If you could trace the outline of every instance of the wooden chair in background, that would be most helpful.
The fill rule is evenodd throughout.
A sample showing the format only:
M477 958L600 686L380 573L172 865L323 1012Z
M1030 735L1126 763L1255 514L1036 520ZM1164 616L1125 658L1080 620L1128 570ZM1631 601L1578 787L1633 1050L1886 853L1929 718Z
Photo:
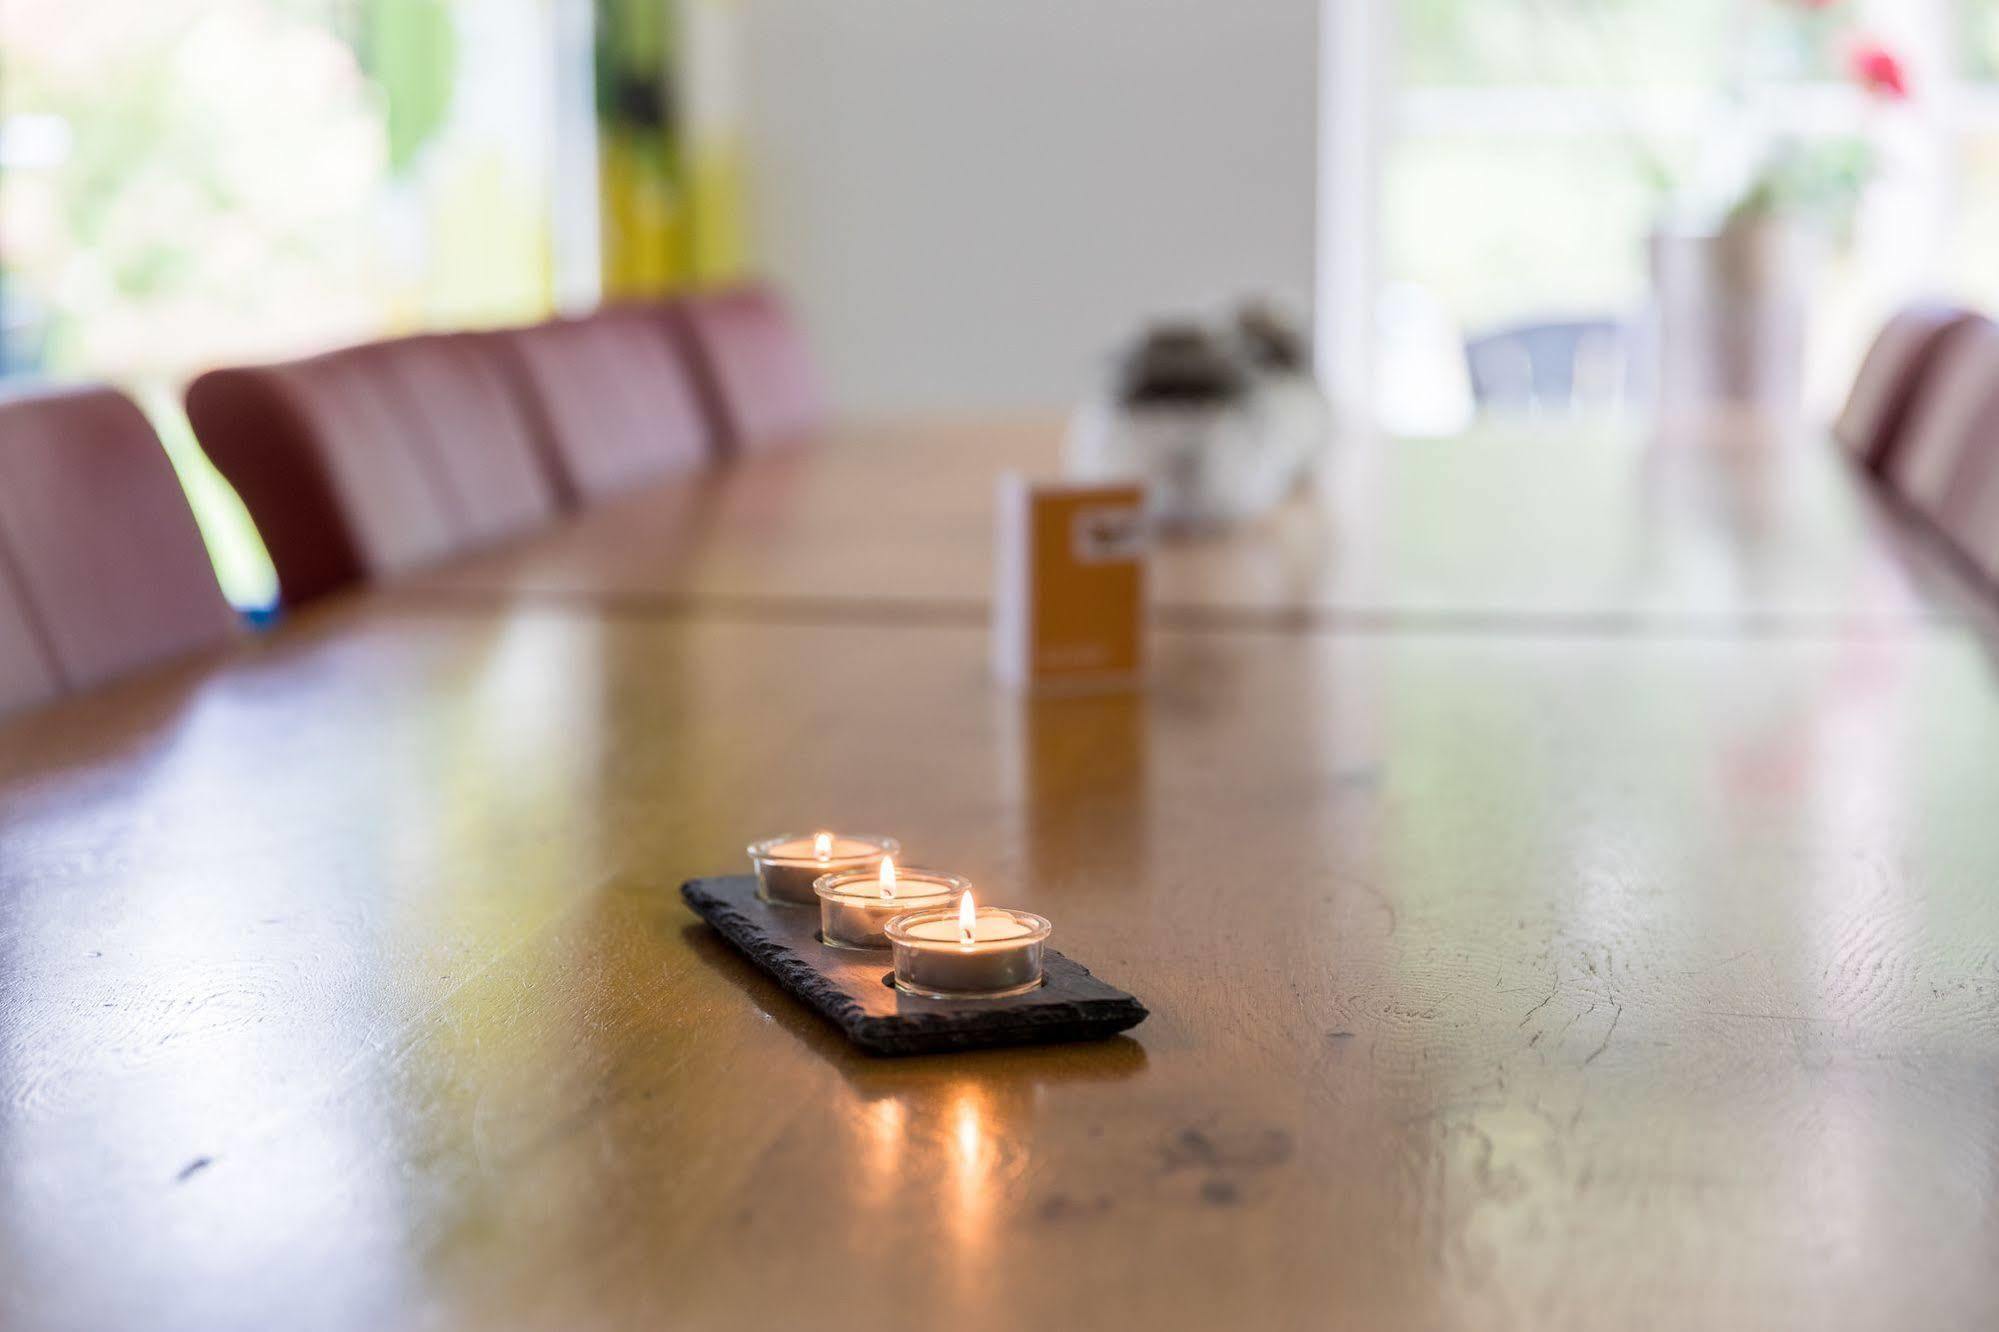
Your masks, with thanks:
M1903 421L1880 459L1879 468L1888 487L1925 517L1937 521L1951 491L1970 468L1999 448L1999 326L1972 314L1953 322L1951 336L1935 345L1921 371L1913 400L1903 410Z
M667 306L666 317L678 327L711 413L722 450L730 456L748 456L792 444L824 423L825 401L806 340L781 298L766 285L749 285L689 296Z
M1835 437L1851 456L1869 468L1880 470L1897 447L1939 352L1964 328L1976 322L1979 317L1961 308L1943 305L1915 305L1889 319L1869 349L1848 398L1832 429Z
M222 595L181 485L148 419L128 397L108 388L33 393L0 401L0 566L0 707L40 701L59 691L77 690L229 640L241 623Z
M611 309L596 314L490 335L508 361L540 440L555 484L566 502L578 505L613 494L642 482L702 466L713 457L712 436L691 371L664 329L641 311Z
M364 345L288 363L214 370L198 378L187 391L187 410L202 447L244 501L270 553L286 604L296 605L350 584L402 571L526 530L556 512L556 490L540 455L533 425L489 335L436 335Z

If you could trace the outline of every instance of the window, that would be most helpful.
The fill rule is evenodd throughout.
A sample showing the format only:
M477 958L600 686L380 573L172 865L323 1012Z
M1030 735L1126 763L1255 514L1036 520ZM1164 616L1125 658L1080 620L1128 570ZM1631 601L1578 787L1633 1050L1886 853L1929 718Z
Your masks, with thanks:
M1626 411L1645 404L1651 295L1647 239L1658 225L1706 226L1768 144L1794 142L1822 181L1834 179L1870 153L1874 170L1848 225L1827 221L1814 268L1806 375L1807 405L1822 416L1836 404L1875 326L1897 302L1934 292L1999 306L1999 5L1996 0L1374 0L1394 82L1369 103L1380 124L1374 242L1376 412L1392 433L1455 433L1484 413ZM1848 77L1854 35L1879 38L1908 70L1908 103L1884 106Z
M218 362L275 359L429 323L475 324L537 317L550 307L552 61L545 0L37 0L8 0L0 23L0 374L115 381L141 399L167 441L228 592L240 605L268 601L274 584L243 511L194 445L177 404L187 374Z

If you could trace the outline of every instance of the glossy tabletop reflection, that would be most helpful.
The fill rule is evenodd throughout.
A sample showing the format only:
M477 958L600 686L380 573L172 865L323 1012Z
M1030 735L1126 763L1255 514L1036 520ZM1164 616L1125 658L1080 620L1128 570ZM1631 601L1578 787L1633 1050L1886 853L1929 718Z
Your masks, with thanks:
M1854 479L1844 458L1818 440L1768 438L1722 421L1691 437L1646 435L1631 427L1563 422L1438 440L1348 445L1334 452L1315 484L1270 518L1225 539L1177 541L1155 553L1150 590L1164 622L1203 626L1582 633L1869 633L1973 614L1929 543L1913 539ZM1057 421L939 422L851 426L805 450L654 486L586 514L532 540L416 575L410 586L462 601L554 599L624 609L814 622L911 619L982 624L990 597L994 481L1003 470L1058 476L1062 429Z
M393 593L350 601L224 659L64 704L0 726L0 1322L9 1327L1484 1327L1991 1326L1999 1311L1999 732L1991 659L1969 633L1699 637L1163 630L1145 694L1023 702L987 686L982 630L945 624L758 623L520 604L485 615ZM692 919L674 890L686 875L739 869L747 840L811 823L879 829L1057 924L1054 944L1145 999L1154 1016L1109 1044L893 1061L858 1055Z

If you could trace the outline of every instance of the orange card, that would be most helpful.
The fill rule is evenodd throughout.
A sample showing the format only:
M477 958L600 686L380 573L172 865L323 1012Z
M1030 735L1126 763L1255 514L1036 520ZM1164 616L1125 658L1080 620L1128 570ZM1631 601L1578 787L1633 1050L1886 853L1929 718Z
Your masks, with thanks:
M1145 568L1146 533L1142 489L1135 485L1038 484L1010 474L1000 481L997 506L996 583L994 606L994 670L1002 681L1028 688L1086 688L1130 686L1139 680L1144 670Z

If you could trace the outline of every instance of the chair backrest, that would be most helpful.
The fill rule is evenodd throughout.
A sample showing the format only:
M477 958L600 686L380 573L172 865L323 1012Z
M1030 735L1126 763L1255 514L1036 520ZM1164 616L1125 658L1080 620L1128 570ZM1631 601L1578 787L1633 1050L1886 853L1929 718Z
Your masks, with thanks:
M503 333L458 333L415 337L377 345L372 351L386 359L389 372L400 382L424 428L419 436L432 446L458 525L461 546L503 538L548 522L559 510L556 490L530 412L525 409L506 358Z
M289 363L217 370L199 377L187 392L188 411L201 445L244 500L271 554L285 602L297 604L351 583L408 569L529 527L555 512L555 490L538 455L532 424L497 355L496 335L427 335L369 344Z
M18 572L13 568L11 559L0 549L0 714L54 698L61 692L61 681L43 630L27 605Z
M1999 581L1999 464L1999 459L1983 457L1969 467L1933 517L1936 526L1967 561L1977 568L1986 578Z
M1568 410L1615 404L1625 396L1630 346L1623 324L1609 318L1544 321L1506 326L1465 340L1466 364L1476 403L1483 410Z
M110 389L93 388L13 398L0 403L0 535L27 615L36 623L60 685L75 690L227 640L240 623L222 596L177 476L148 420L130 399Z
M1946 500L1969 465L1999 450L1999 326L1972 315L1956 324L1948 340L1937 347L1921 375L1920 390L1879 464L1888 486L1914 507L1934 519L1941 516Z
M611 309L578 319L564 319L492 336L505 351L559 489L573 504L607 496L641 482L703 465L714 453L693 375L660 321L641 312Z
M690 296L669 305L666 317L677 325L696 370L723 449L731 455L753 454L796 442L822 424L826 413L820 385L805 339L780 298L768 286L750 285Z
M1924 384L1944 347L1963 329L1979 321L1977 316L1961 308L1941 305L1917 305L1901 311L1884 325L1865 357L1848 398L1832 429L1835 437L1848 453L1871 468L1882 468L1903 437Z
M1979 318L1952 337L1925 381L1922 400L1913 408L1904 438L1887 459L1886 480L1913 506L1920 510L1966 559L1990 577L1999 577L1999 327Z

